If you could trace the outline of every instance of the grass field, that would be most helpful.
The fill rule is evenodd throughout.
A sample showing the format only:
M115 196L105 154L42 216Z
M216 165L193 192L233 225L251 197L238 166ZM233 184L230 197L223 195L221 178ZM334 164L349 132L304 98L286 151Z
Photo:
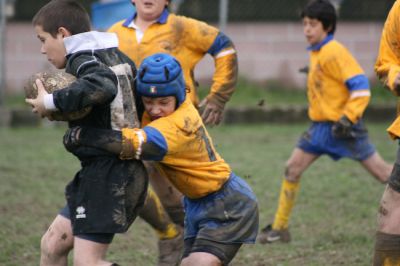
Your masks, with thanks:
M248 245L241 250L231 265L262 266L260 265L347 265L370 265L373 252L374 235L377 209L384 186L378 184L355 161L343 160L335 163L327 157L323 157L303 175L300 194L292 216L291 229L293 240L289 245L282 244L270 245ZM40 128L20 128L16 129L0 128L0 266L38 265L40 237L61 207L65 204L63 196L64 186L73 176L79 165L76 159L64 151L61 140L64 131L63 127L44 127ZM271 221L275 209L285 162L289 155L298 137L307 126L306 124L276 125L245 126L241 125L216 127L210 130L218 150L231 165L235 172L245 178L252 186L258 198L260 206L260 225L264 226L267 221ZM139 218L126 234L117 236L108 253L108 258L125 266L139 266L156 265L156 238L150 227ZM384 131L387 124L368 124L370 137L385 159L393 162L397 149L397 143L391 141Z

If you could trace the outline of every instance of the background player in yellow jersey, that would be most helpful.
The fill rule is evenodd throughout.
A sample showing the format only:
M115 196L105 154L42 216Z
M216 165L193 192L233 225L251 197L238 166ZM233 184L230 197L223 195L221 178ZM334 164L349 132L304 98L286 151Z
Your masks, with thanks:
M378 217L378 227L376 235L374 262L374 266L379 266L384 265L389 266L400 265L400 172L400 149L399 149L393 171L390 177L387 185L382 197ZM386 87L392 91L394 95L400 96L400 8L400 2L396 0L388 16L383 29L378 57L375 66L375 70L379 77ZM395 139L400 139L400 118L399 115L388 129L389 134Z
M236 51L230 39L216 28L199 21L170 13L167 8L171 1L165 0L131 0L136 10L132 16L112 26L109 31L117 34L119 38L119 48L126 54L139 66L144 57L160 52L171 54L176 57L182 66L189 97L195 105L201 109L203 121L207 124L216 125L222 120L225 103L229 100L235 88L238 67ZM182 224L183 215L181 201L181 194L176 191L156 169L147 163L146 165L149 173L151 184L157 194L149 190L149 197L140 215L159 232L160 266L163 261L167 263L173 261L179 249L179 234L169 219L168 214L176 224ZM211 88L207 97L200 102L197 95L197 83L194 76L194 69L196 65L207 53L213 57L215 64L215 71ZM164 206L159 206L160 200Z
M181 265L228 265L243 243L253 243L257 234L258 222L258 208L255 196L246 182L234 174L227 163L220 156L217 152L198 112L190 100L186 97L186 93L182 70L177 60L168 54L156 54L144 59L138 72L137 85L137 91L145 110L142 120L142 129L123 129L122 133L117 131L78 127L71 130L64 136L64 143L68 149L75 149L83 146L94 147L118 154L121 159L137 159L159 161L159 167L163 170L174 185L184 194L185 218L185 239L183 259Z
M194 69L196 65L206 54L210 54L215 62L215 71L211 88L209 94L200 104L202 108L202 118L206 124L218 124L221 120L224 107L234 91L237 78L238 65L236 51L230 39L216 28L197 20L169 13L167 7L170 1L166 0L131 0L137 10L131 17L112 26L109 31L114 32L118 35L120 42L119 48L133 60L139 66L142 60L148 56L159 52L171 54L181 63L189 97L196 107L199 102L197 94L197 83L194 76Z
M258 242L267 243L279 241L287 242L291 240L288 228L289 218L298 193L301 175L309 166L323 154L329 155L332 159L337 160L343 157L350 158L357 161L379 181L383 183L387 181L393 167L383 160L369 141L366 129L362 121L362 115L368 104L370 97L369 82L358 63L344 46L334 39L333 35L336 27L336 13L332 4L326 0L317 0L308 4L303 10L301 14L303 25L304 34L309 44L310 58L310 68L307 81L309 106L308 113L312 123L309 129L301 137L286 164L285 175L281 189L278 206L272 225L267 225L260 234Z

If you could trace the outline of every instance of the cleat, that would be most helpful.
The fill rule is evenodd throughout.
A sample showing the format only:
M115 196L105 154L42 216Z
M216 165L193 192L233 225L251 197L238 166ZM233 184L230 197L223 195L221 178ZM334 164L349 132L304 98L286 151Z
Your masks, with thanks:
M291 238L290 233L287 228L285 229L280 230L276 230L272 229L272 225L270 224L266 226L266 227L262 229L257 239L259 243L264 244L268 243L272 243L280 241L280 242L287 243L291 241Z
M158 245L159 253L158 262L158 266L175 266L179 265L182 257L183 251L184 242L183 237L183 231L180 227L179 232L179 234L175 237L176 238L159 240Z

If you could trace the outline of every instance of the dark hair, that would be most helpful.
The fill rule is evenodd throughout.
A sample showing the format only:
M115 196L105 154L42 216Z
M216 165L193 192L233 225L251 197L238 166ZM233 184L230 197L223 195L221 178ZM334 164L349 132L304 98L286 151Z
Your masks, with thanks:
M33 26L40 26L44 29L42 30L49 33L54 37L56 37L59 28L62 27L66 28L72 35L76 34L90 31L91 27L89 15L81 4L75 1L71 0L52 0L41 8L32 19Z
M327 30L329 34L333 34L335 31L336 27L336 23L337 17L335 8L331 3L330 1L326 0L314 0L305 6L300 15L301 17L302 18L307 17L321 21L321 22L323 26L324 30Z

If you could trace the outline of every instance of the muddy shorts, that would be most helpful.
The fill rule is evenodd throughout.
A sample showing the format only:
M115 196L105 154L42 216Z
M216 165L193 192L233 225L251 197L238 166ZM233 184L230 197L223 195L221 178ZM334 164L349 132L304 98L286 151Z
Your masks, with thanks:
M239 177L232 173L230 177L220 190L216 192L199 199L194 199L184 198L185 218L185 248L184 253L186 257L192 252L200 251L192 248L201 246L203 251L211 253L219 257L221 261L231 260L239 248L243 243L254 243L258 232L258 224L259 220L257 199L251 189L246 182ZM226 254L225 250L234 254ZM219 250L219 252L214 252L211 250Z
M331 134L333 122L313 122L309 129L305 132L297 143L297 147L306 152L317 155L327 154L334 160L338 160L343 157L350 158L359 161L365 160L375 153L375 147L369 142L367 131L362 121L361 121L354 125L352 129L355 135L355 138L344 138L342 139L336 138Z
M83 162L81 170L77 173L75 177L66 187L66 196L74 235L78 235L96 233L121 233L126 231L135 219L144 202L148 184L148 177L142 162L134 160L122 161L115 157L101 157L95 160Z
M87 234L83 234L75 235L76 237L98 243L105 244L110 244L112 241L115 234L111 233L89 233ZM68 205L67 205L63 208L62 208L59 214L66 218L70 220L70 213Z

